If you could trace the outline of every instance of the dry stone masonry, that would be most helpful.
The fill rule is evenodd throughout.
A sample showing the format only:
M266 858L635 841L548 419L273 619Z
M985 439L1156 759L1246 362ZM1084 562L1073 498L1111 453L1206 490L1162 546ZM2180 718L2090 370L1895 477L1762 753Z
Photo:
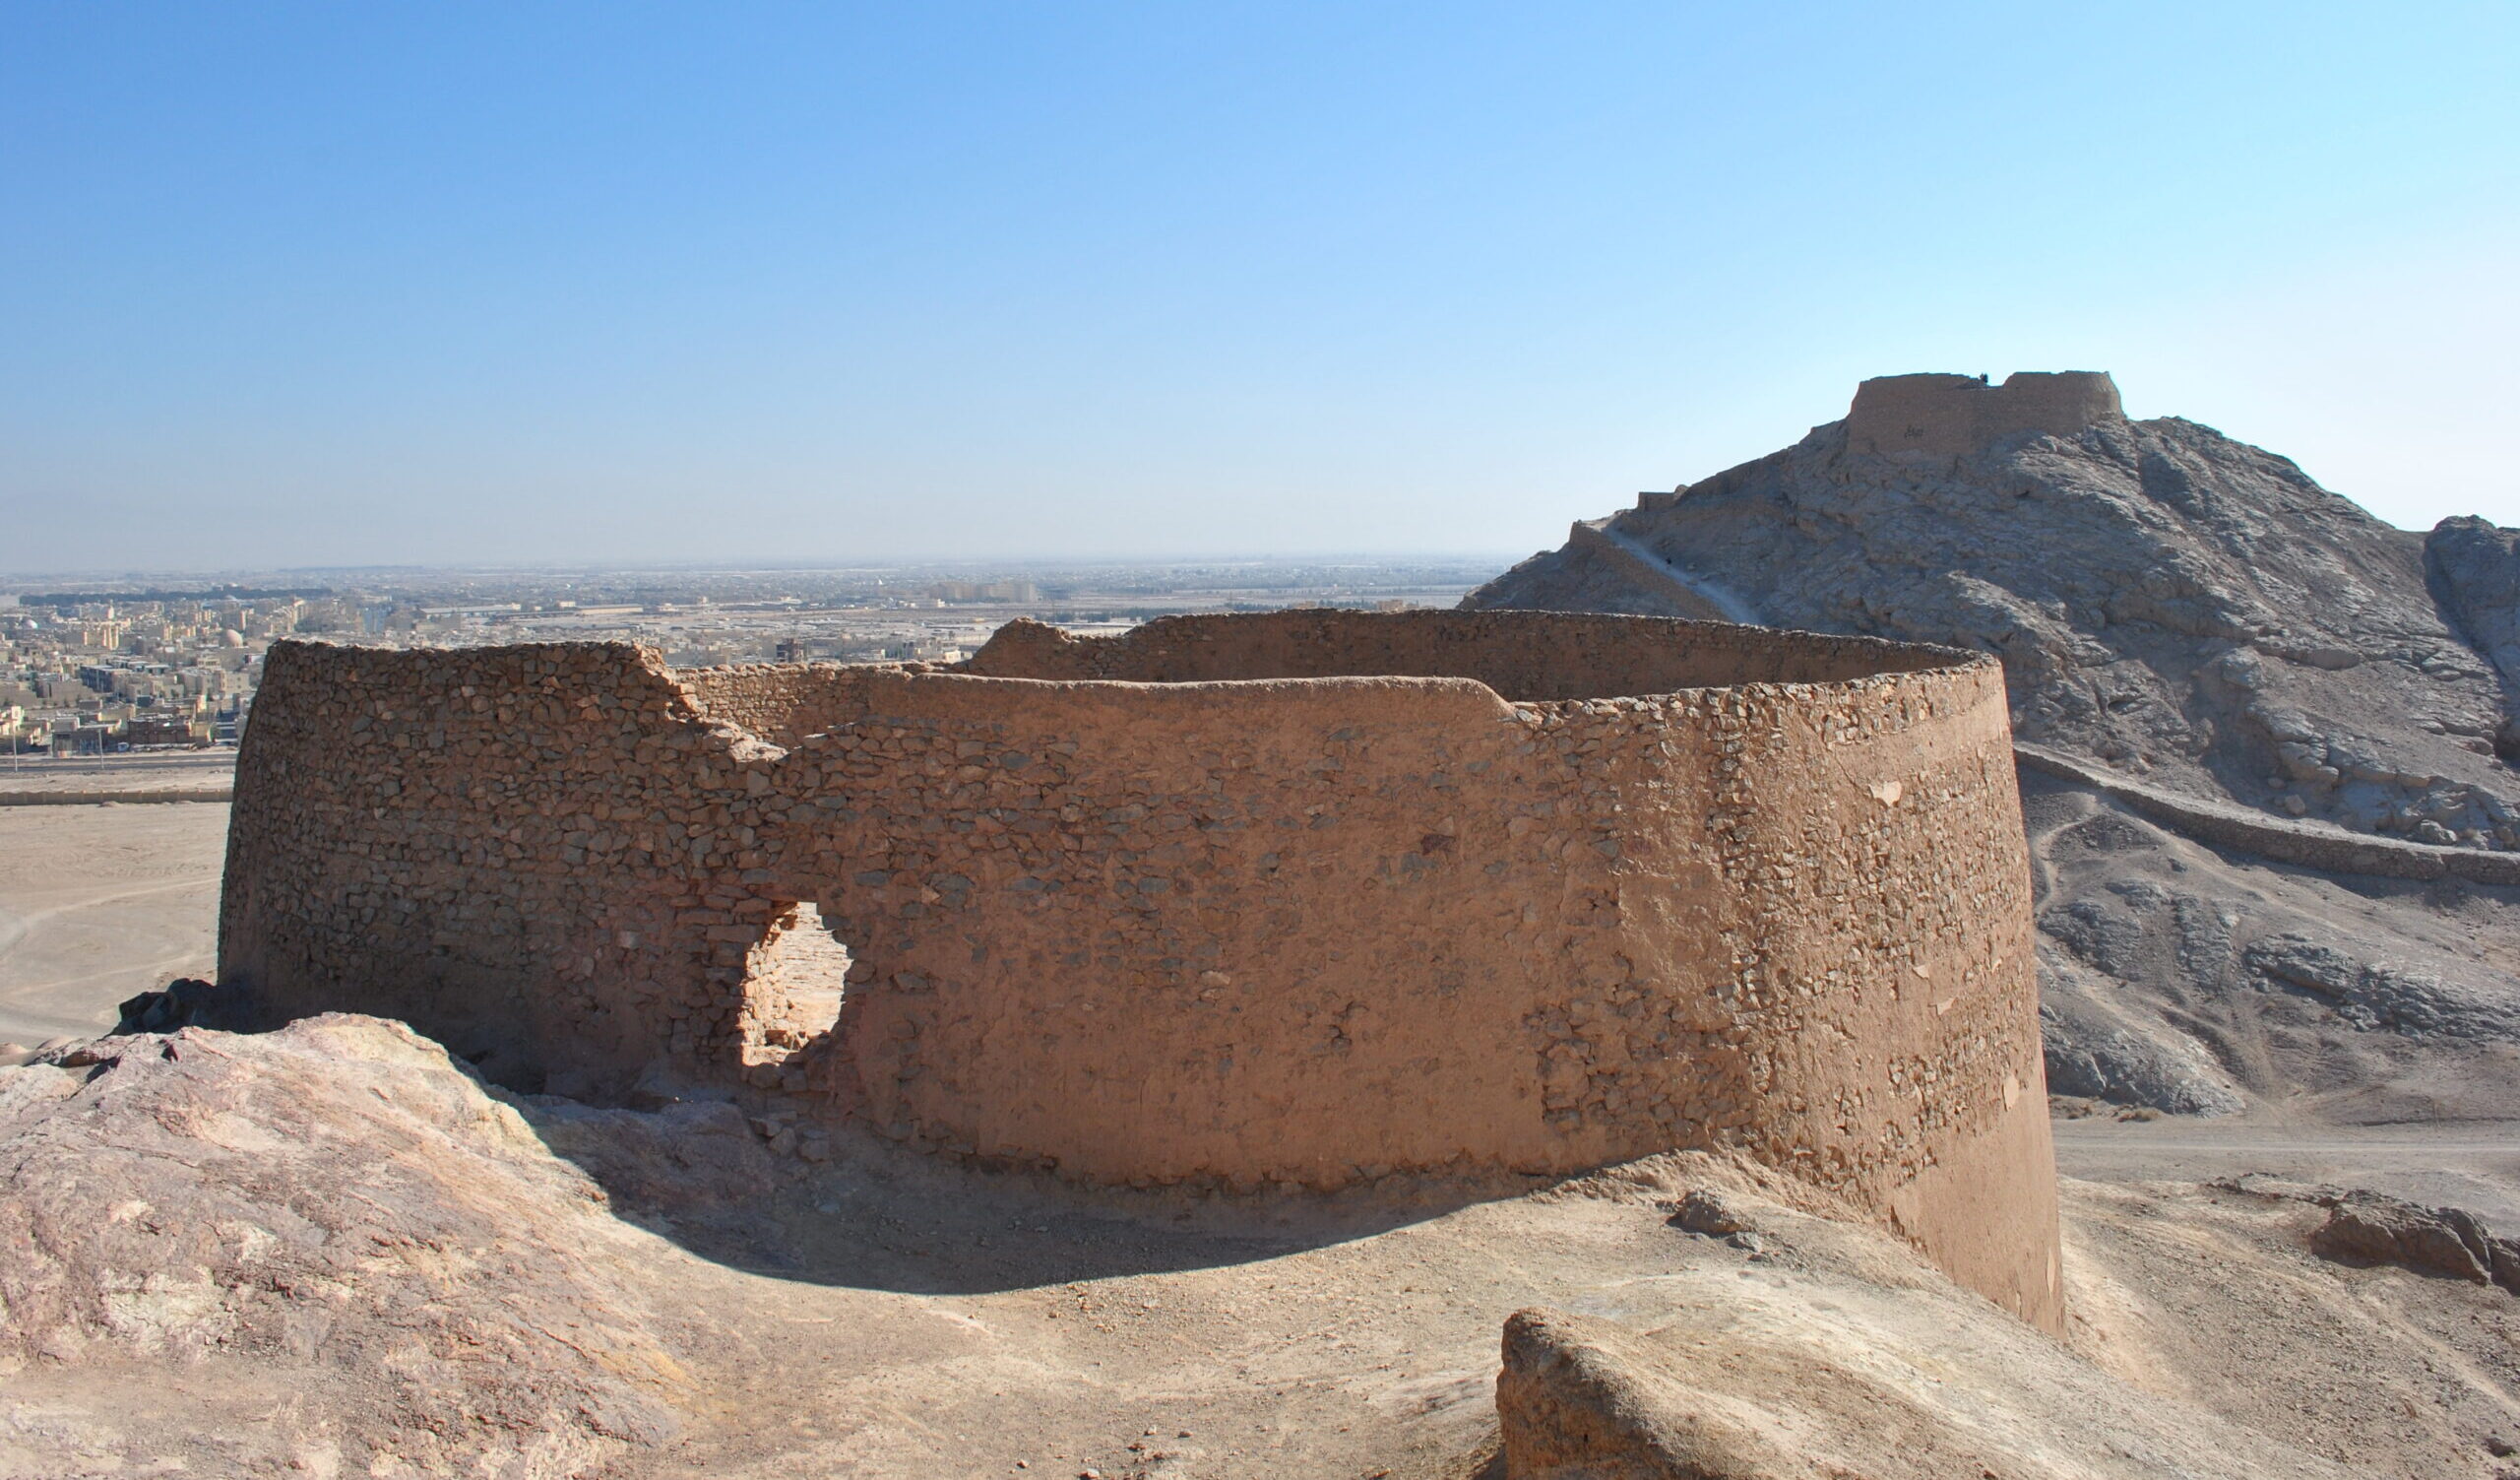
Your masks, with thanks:
M341 1007L406 1018L510 1084L605 1100L650 1076L714 1079L809 1120L853 1117L913 1147L1109 1184L1332 1188L1403 1171L1566 1173L1674 1147L1742 1148L1893 1224L1961 1280L2043 1325L2058 1324L2057 1226L2035 997L2029 883L2001 673L1993 660L1938 649L1670 619L1550 613L1302 611L1161 620L1109 639L1017 621L959 667L793 665L674 673L653 651L610 643L403 652L291 643L276 647L241 757L221 921L221 981L271 1019Z
M1874 377L1860 383L1845 424L1849 448L1873 455L1946 458L1972 453L2001 439L2024 433L2070 436L2105 420L2123 420L2122 401L2111 377L2104 371L2013 372L1998 386L1980 376L1927 373Z

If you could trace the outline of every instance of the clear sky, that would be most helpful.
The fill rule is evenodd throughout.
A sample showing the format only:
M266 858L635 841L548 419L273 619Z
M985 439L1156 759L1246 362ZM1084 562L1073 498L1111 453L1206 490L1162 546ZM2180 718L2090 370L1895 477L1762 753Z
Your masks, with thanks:
M2404 526L2470 511L2518 525L2520 4L99 4L0 0L0 569L201 568L347 562L794 560L1355 551L1524 552L1560 542L1566 522L1777 448L1841 414L1858 377L1913 370L2111 369L2134 415L2181 414L2294 457L2325 483Z

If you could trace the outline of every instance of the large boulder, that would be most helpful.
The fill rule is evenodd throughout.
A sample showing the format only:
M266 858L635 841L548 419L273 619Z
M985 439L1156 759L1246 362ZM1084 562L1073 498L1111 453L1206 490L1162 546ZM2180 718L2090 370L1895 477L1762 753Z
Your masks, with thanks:
M2507 714L2498 739L2505 759L2520 760L2520 530L2500 528L2482 518L2462 516L2442 520L2425 541L2425 564L2434 594L2468 641L2493 665L2503 681Z
M610 1215L605 1193L434 1044L383 1019L325 1014L253 1038L200 1029L106 1038L48 1062L0 1069L0 1474L139 1472L178 1454L193 1473L461 1473L524 1478L594 1473L674 1436L680 1368L639 1283L636 1230Z
M1931 1480L1997 1475L2014 1480L2341 1480L2347 1471L2176 1400L2139 1391L1999 1314L1943 1306L1940 1290L1909 1291L1915 1310L1904 1315L1825 1298L1792 1305L1748 1295L1739 1309L1692 1307L1653 1330L1549 1309L1522 1310L1507 1320L1496 1395L1507 1480Z
M2153 1256L2110 1270L2068 1237L2074 1315L2067 1345L1951 1283L1890 1235L1842 1221L1826 1197L1740 1162L1693 1154L1603 1173L1595 1196L1623 1181L1665 1191L1656 1201L1680 1239L1653 1279L1615 1281L1507 1319L1495 1391L1504 1476L1513 1480L1933 1480L1997 1475L2009 1480L2333 1480L2349 1471L2294 1447L2299 1441L2174 1391L2193 1386L2184 1377L2165 1382L2142 1334L2121 1284ZM2305 1316L2333 1304L2369 1319L2294 1238L2268 1227L2209 1243L2221 1275L2288 1285Z

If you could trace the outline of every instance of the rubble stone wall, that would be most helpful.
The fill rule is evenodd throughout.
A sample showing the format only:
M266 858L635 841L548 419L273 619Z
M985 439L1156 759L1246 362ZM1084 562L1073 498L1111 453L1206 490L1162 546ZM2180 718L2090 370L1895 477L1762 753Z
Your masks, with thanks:
M2029 430L2068 436L2102 419L2123 417L2121 400L2110 376L2107 372L2066 371L2015 373L1993 387L1971 375L1924 373L1870 378L1860 382L1847 419L1848 447L1853 451L1891 456L1910 454L1946 457L1969 453L1999 437Z
M1895 1224L1962 1280L2051 1328L2060 1319L2054 1192L2035 997L2028 876L2000 673L1992 660L1930 649L1655 619L1533 612L1299 612L1160 621L1108 640L1015 623L960 671L813 664L675 676L650 651L604 644L408 653L291 643L276 647L241 759L221 933L221 975L280 1015L342 1007L405 1017L511 1083L604 1097L648 1071L723 1076L920 1147L1112 1183L1336 1186L1407 1170L1566 1173L1673 1147L1743 1147ZM836 1029L781 1063L745 1065L746 959L792 904L811 903L852 960Z

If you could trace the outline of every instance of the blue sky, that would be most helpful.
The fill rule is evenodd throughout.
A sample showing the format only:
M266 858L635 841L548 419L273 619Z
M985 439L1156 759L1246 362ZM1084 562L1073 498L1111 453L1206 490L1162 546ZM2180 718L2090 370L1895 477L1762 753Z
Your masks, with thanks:
M1903 370L2111 369L2136 416L2182 414L2277 450L2395 523L2473 511L2520 524L2510 446L2520 321L2520 7L1833 5L97 5L4 0L0 34L0 570L402 561L793 560L1348 551L1528 552L1630 496L1768 452L1840 414L1858 377Z

